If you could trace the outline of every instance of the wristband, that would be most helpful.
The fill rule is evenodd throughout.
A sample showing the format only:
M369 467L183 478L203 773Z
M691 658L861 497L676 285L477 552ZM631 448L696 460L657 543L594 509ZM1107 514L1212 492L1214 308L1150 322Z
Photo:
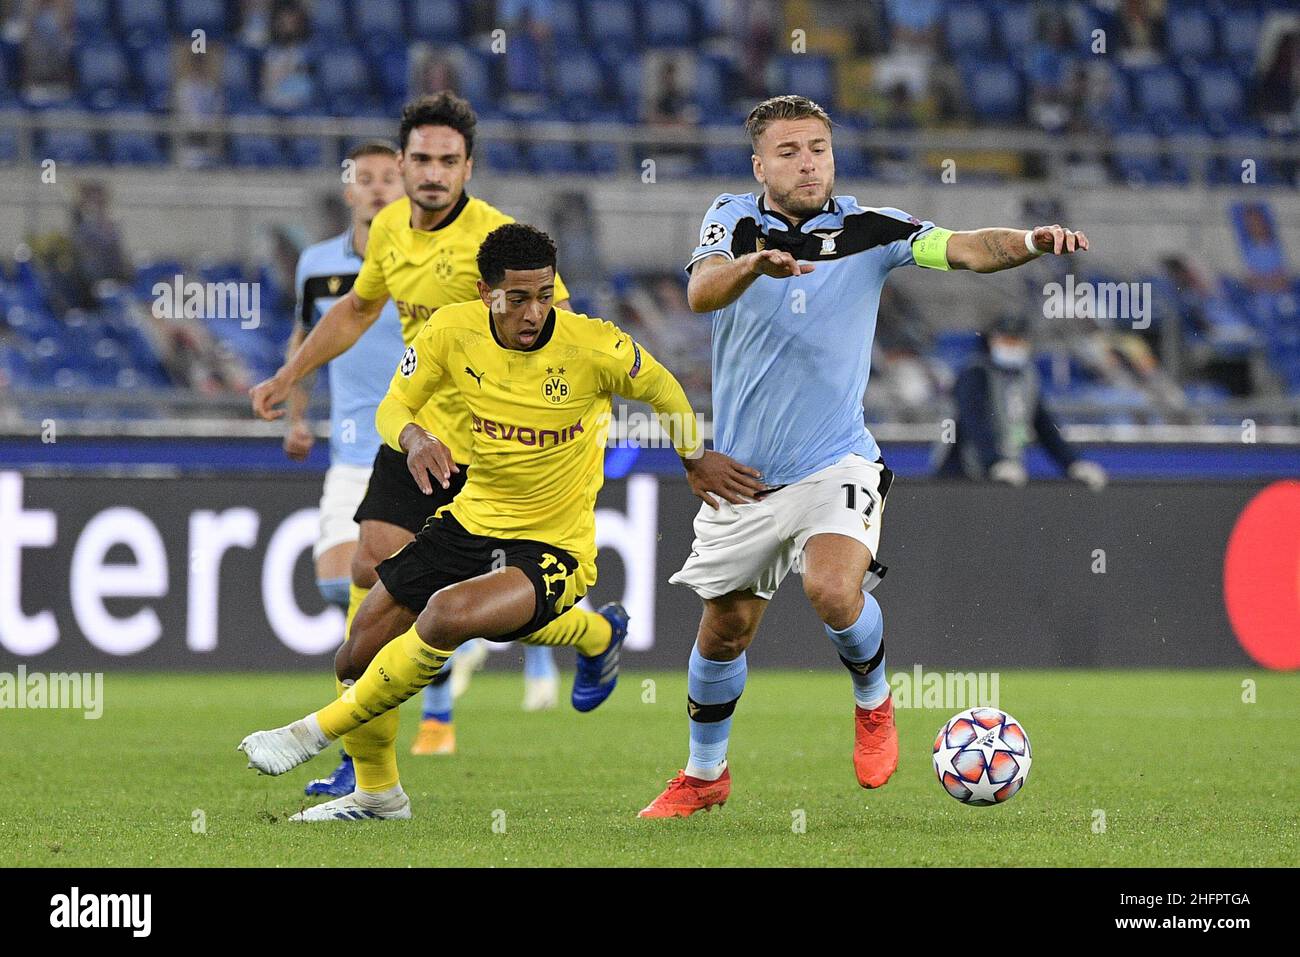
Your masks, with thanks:
M1047 251L1037 248L1033 241L1033 229L1025 231L1025 243L1030 254L1036 257L1044 254Z

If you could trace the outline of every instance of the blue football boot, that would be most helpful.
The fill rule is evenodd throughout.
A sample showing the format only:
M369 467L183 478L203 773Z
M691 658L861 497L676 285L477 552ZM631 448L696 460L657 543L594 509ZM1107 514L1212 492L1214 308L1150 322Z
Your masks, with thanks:
M622 644L627 634L629 616L626 610L620 603L610 602L596 611L610 623L612 631L610 643L606 650L599 655L588 657L579 654L571 697L572 706L579 712L589 712L605 701L613 691L617 683Z
M355 790L356 784L353 760L346 752L340 749L341 763L328 777L312 780L305 788L305 794L309 796L321 796L340 797L351 794Z

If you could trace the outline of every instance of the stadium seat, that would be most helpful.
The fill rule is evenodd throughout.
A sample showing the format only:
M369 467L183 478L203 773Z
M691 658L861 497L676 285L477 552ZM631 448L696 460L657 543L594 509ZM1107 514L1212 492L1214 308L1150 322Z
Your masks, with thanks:
M1215 49L1214 25L1209 13L1200 7L1178 5L1169 9L1165 21L1166 41L1166 50L1169 56L1179 59L1199 60L1212 56Z
M168 33L167 3L162 0L118 0L117 9L117 22L127 43L135 48L166 37Z
M525 94L541 94L545 92L545 74L541 51L537 42L527 33L510 37L508 48L510 54L505 57L505 88L508 93Z
M437 41L459 41L462 37L462 10L457 0L415 0L412 12L412 33L415 39Z
M1197 102L1201 113L1208 118L1228 119L1238 115L1243 111L1244 93L1241 83L1232 71L1223 67L1215 67L1200 73L1194 81Z
M529 168L527 153L522 143L492 139L483 144L482 153L489 170L499 173L508 173L527 172Z
M695 60L693 83L693 102L704 113L712 112L716 105L727 100L727 67L725 61L713 56L701 56Z
M84 38L111 33L112 28L110 7L109 0L76 0L74 7L74 22L77 35Z
M315 63L315 71L319 79L321 92L327 99L335 97L362 96L369 94L371 72L366 59L357 49L347 46L336 46L328 49L322 48Z
M17 161L19 152L17 130L0 128L0 163L11 163Z
M612 173L617 171L621 164L619 147L616 143L595 141L586 143L585 154L581 161L585 171L596 173Z
M491 72L486 56L476 51L468 51L458 66L460 93L480 110L495 103L496 99L492 87Z
M588 0L588 20L589 34L593 41L605 46L613 46L623 49L632 48L637 45L636 24L632 0Z
M257 65L254 53L247 47L237 44L229 44L223 49L221 67L221 82L229 110L236 113L239 107L257 102Z
M227 0L178 0L176 6L175 29L186 36L191 36L194 29L203 29L208 40L219 40L226 37L229 13Z
M575 144L561 141L543 141L533 143L530 148L533 169L540 173L570 173L577 172L581 166Z
M576 0L553 0L548 6L550 15L547 20L550 27L553 41L559 48L580 46L585 42L583 32L583 18Z
M1258 39L1260 21L1257 13L1249 8L1228 9L1223 14L1220 24L1221 41L1224 54L1236 62L1243 62L1248 66L1253 65Z
M797 90L802 94L819 103L833 103L835 98L834 68L828 57L811 54L791 54L780 57L777 61L777 68L781 79L782 89Z
M1160 115L1184 115L1187 110L1186 90L1182 78L1170 67L1158 66L1136 72L1133 78L1135 99L1138 112L1149 118Z
M43 155L61 163L84 164L92 164L100 162L102 158L94 136L91 132L85 130L67 129L53 129L45 132L41 138Z
M599 62L593 55L583 52L577 52L565 58L563 69L557 71L555 93L562 99L572 98L587 101L601 97L604 86L604 73Z
M642 6L642 19L645 42L648 46L663 47L690 47L696 34L690 6L681 0L662 0L662 2L652 2Z
M313 35L319 37L327 37L337 41L351 35L346 12L346 3L342 0L314 0L308 7Z
M283 164L287 159L277 139L273 136L258 134L239 134L231 136L231 161L237 167L272 167Z
M1036 22L1037 10L1033 4L1013 2L998 7L995 14L997 26L997 35L1001 48L1009 55L1013 56L1030 48L1037 38Z
M954 56L968 56L972 54L978 54L991 48L994 36L990 15L986 8L975 3L961 2L948 5L946 19L944 27L947 46Z
M143 84L145 101L151 111L160 112L170 109L173 85L173 58L172 49L167 43L157 43L138 51L134 59L137 72Z
M80 49L76 55L78 82L83 95L89 98L100 98L106 95L120 97L127 92L131 84L128 61L122 49L113 42L97 41Z
M752 174L752 152L748 147L730 146L705 146L702 168L707 175L722 177L744 176ZM726 131L734 135L734 130L727 126Z
M113 130L108 135L108 161L115 165L163 165L166 161L166 156L157 136L152 133L136 130Z
M981 118L998 121L1012 121L1023 115L1022 83L1016 71L1004 63L989 63L981 67L966 72L967 88L973 109Z
M406 36L402 7L398 0L367 0L355 6L354 11L357 37L368 40L378 37L402 39Z

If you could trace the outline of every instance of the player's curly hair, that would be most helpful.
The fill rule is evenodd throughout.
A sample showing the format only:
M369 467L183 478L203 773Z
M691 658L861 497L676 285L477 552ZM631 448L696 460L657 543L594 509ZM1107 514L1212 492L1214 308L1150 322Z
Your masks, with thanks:
M410 132L417 127L426 125L447 126L462 134L465 141L467 158L472 155L477 119L474 109L467 100L449 91L441 91L435 94L423 96L406 104L402 112L399 136L399 142L403 151L407 148Z
M495 286L505 279L506 270L530 270L556 266L556 245L546 233L532 226L520 223L510 223L498 227L489 233L480 246L477 255L477 264L481 277L490 286Z
M787 94L772 97L760 103L751 111L746 120L745 127L751 139L752 146L757 150L757 142L759 138L774 121L800 119L811 117L822 120L828 128L832 128L832 122L826 111L814 101L801 95Z

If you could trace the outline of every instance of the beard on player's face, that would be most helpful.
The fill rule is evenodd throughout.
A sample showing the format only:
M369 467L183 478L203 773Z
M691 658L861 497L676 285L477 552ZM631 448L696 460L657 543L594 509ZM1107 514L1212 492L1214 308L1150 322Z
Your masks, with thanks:
M801 184L816 177L801 175L785 190L774 188L770 182L766 187L771 200L778 206L798 218L807 218L820 211L826 204L833 191L834 183L833 175L826 179L819 190L800 189Z

